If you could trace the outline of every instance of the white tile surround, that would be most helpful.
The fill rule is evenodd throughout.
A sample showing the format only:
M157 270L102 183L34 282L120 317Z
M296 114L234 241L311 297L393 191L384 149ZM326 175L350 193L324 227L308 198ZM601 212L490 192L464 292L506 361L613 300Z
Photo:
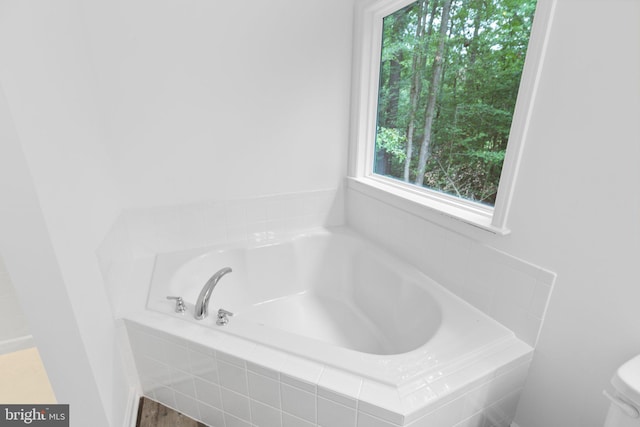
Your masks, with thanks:
M535 347L556 277L555 273L497 250L472 239L453 232L352 189L346 189L347 206L346 210L347 224L367 238L389 249L474 306L509 328L524 342Z
M135 255L172 251L193 248L263 236L273 233L298 230L320 225L337 225L344 224L344 199L342 188L299 193L291 193L231 200L204 202L173 206L130 210L123 213L102 246L106 257L122 244L123 233L128 234L129 243Z
M280 427L395 427L399 426L422 427L508 427L515 414L518 399L528 371L531 354L526 353L496 370L486 369L462 390L456 390L456 382L468 382L467 378L456 378L457 373L451 373L445 384L453 389L446 397L438 399L409 415L385 408L385 400L396 400L399 395L406 394L428 401L429 386L418 390L391 390L359 377L210 330L198 338L207 340L208 346L145 325L146 320L125 321L144 395L213 427L245 426ZM494 354L497 359L505 355Z
M175 206L130 210L122 213L98 249L97 256L106 285L112 308L116 317L142 301L131 296L138 293L138 283L131 284L131 271L134 261L148 260L158 253L176 251L250 239L268 240L277 234L321 226L344 225L344 197L342 188L308 192L283 194L231 200L206 202Z
M521 340L534 347L555 278L554 274L434 225L355 192L332 190L129 211L122 214L97 252L115 317L120 318L144 306L146 299L148 272L155 254L247 239L268 239L279 233L312 227L348 224L366 237L394 251L461 297L513 330ZM528 367L530 355L475 379L469 387L410 417L387 410L367 402L375 387L363 387L363 381L322 366L309 369L279 369L274 364L261 365L256 355L245 357L245 353L214 346L205 348L186 337L171 336L140 323L126 322L139 377L145 395L213 426L317 426L330 427L424 426L507 427L513 417ZM203 371L197 365L203 363L208 367Z

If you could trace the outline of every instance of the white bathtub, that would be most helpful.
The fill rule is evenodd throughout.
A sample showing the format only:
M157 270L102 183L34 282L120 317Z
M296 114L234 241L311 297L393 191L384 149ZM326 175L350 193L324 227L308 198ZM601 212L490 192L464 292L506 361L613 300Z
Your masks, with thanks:
M186 338L214 351L223 338L237 342L245 342L252 352L262 348L311 363L316 366L362 380L353 400L368 401L362 408L378 405L387 414L398 414L398 418L381 417L397 426L416 419L442 404L438 399L456 399L467 395L470 390L530 360L531 348L517 339L511 331L455 296L421 272L346 228L321 228L291 236L264 239L217 247L161 254L157 255L148 296L147 309L160 314L131 319L148 327L162 329L161 335L168 333ZM203 286L214 273L224 267L231 267L233 271L220 279L211 296L208 319L194 320L194 304ZM187 313L174 313L174 302L167 300L166 296L180 296L186 301ZM226 326L216 326L216 313L219 308L234 312ZM295 377L284 362L278 369L281 375ZM510 394L522 384L517 383L507 390ZM372 415L381 416L375 409Z

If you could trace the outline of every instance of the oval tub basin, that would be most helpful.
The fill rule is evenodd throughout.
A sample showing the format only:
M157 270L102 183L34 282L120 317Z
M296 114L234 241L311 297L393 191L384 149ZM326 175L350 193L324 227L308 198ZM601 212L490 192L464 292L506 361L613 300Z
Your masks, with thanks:
M398 386L453 364L461 364L507 340L515 340L512 332L454 295L412 266L346 228L322 228L286 237L157 255L147 304L148 308L202 327L210 328L388 384ZM201 320L193 319L194 305L203 286L214 273L224 267L231 267L233 271L221 278L211 296L208 318ZM173 311L174 303L165 298L169 296L180 296L185 300L187 312L179 315ZM219 307L234 313L226 326L216 326L216 314Z

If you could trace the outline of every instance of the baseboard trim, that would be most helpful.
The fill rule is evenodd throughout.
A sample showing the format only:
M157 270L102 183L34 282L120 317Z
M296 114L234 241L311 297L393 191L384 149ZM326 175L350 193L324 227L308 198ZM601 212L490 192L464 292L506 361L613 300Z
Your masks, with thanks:
M138 410L141 395L140 395L135 387L131 387L129 390L127 408L125 413L124 422L124 427L136 427L137 422Z

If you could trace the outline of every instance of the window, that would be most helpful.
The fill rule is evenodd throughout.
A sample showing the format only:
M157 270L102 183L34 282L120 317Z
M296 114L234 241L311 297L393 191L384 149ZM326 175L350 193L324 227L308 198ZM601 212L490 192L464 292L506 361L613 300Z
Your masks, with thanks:
M424 0L411 2L396 0L362 1L358 10L356 54L360 55L355 65L353 125L350 185L381 198L399 198L413 210L433 210L498 233L507 233L506 216L535 91L535 84L541 68L545 37L553 8L553 0Z

